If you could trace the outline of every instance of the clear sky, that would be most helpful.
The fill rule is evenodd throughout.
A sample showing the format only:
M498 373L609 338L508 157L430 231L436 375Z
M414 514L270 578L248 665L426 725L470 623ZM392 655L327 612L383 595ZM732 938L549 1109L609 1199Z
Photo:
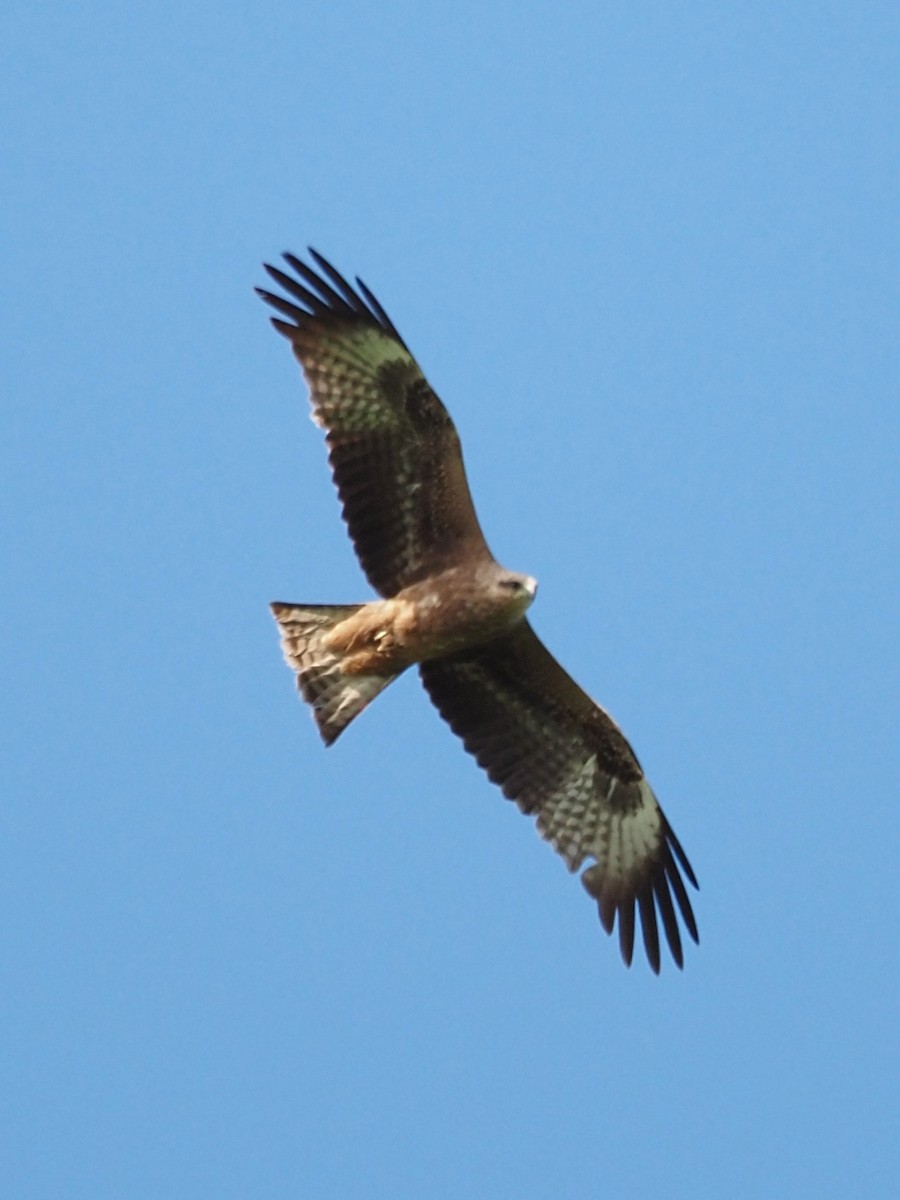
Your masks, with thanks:
M900 1193L898 812L900 344L900 10L895 3L403 3L32 3L11 3L0 20L2 208L3 776L0 836L0 1177L12 1200L342 1198L893 1197ZM298 369L253 292L263 260L310 243L375 290L456 419L481 520L498 559L541 580L532 622L554 652L624 727L698 873L701 944L654 978L642 957L627 971L579 883L461 749L411 675L393 686L326 752L282 662L267 601L350 601L370 596L348 543Z

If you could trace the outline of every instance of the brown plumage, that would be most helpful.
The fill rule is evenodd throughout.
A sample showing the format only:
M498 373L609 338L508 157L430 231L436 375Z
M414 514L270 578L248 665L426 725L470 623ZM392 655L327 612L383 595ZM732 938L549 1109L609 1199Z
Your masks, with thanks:
M660 971L659 918L675 963L684 963L678 916L695 942L698 931L681 873L696 887L694 872L660 808L633 751L613 720L577 685L541 643L524 615L536 592L534 579L501 568L487 547L470 497L456 428L379 302L359 279L355 290L323 257L310 250L316 269L289 254L284 257L295 274L265 266L286 296L258 289L260 296L280 314L272 323L290 341L310 388L314 420L325 429L330 465L359 562L381 600L355 606L272 605L286 655L326 743L331 743L363 708L402 671L415 663L432 702L494 782L529 815L573 871L592 860L581 876L608 933L618 921L621 955L631 964L637 914L651 968Z

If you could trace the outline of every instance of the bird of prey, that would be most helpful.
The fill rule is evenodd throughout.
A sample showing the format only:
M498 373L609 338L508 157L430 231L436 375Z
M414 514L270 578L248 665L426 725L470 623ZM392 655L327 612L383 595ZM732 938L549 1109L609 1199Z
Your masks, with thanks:
M289 341L308 383L315 423L324 428L330 463L348 529L363 571L381 599L356 605L271 604L285 655L326 744L330 744L382 689L410 666L416 665L427 693L447 723L506 796L536 818L537 829L574 871L590 860L581 877L608 934L618 921L620 950L626 964L633 960L636 908L652 971L660 970L659 917L674 961L684 965L678 914L694 942L699 936L682 874L696 887L696 877L630 746L613 719L578 686L537 637L525 615L538 586L532 577L506 570L493 558L480 528L466 480L459 438L451 419L381 304L358 277L355 288L322 256L310 248L312 266L289 254L283 255L292 274L267 264L265 268L283 294L256 289L278 315L271 322Z

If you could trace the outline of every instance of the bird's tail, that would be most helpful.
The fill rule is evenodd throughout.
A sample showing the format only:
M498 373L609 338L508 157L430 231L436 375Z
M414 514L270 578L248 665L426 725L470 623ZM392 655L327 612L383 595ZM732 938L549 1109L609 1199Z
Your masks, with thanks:
M270 606L279 628L282 648L286 662L296 672L298 686L304 698L311 707L319 731L326 745L330 745L346 727L397 675L348 674L341 670L341 656L322 642L332 628L359 610L363 605L326 606L322 605L293 605L275 602Z

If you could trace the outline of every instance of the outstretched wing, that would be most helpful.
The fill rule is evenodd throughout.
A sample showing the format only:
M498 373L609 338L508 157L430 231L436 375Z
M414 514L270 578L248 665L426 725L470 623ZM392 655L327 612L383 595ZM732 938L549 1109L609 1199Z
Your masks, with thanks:
M423 682L438 710L492 780L526 813L536 815L538 830L564 858L570 870L577 870L587 857L595 860L580 876L586 889L597 901L602 926L610 934L618 917L620 948L626 964L632 962L637 904L647 956L655 973L660 970L659 915L674 960L681 968L683 957L676 907L691 938L698 940L696 924L681 872L696 887L694 872L646 780L632 749L612 719L581 690L523 620L512 632L479 648L419 665Z
M274 327L290 340L310 388L314 419L325 429L330 462L346 520L361 566L375 590L386 596L461 560L490 559L466 482L459 439L453 423L379 302L358 278L356 291L322 256L309 249L318 272L289 253L284 256L294 276L266 264L266 270L290 299L257 288L258 294L288 320L273 318Z

